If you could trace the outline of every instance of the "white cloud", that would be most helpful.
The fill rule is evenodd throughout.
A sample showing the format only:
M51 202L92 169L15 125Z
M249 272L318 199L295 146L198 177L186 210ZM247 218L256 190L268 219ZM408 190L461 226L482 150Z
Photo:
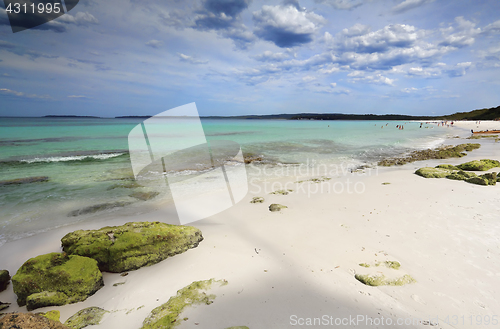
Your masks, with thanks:
M275 53L274 53L270 51L265 51L265 52L259 55L254 56L255 59L259 61L268 62L275 62L282 61L288 58L289 56L290 55L281 52Z
M57 19L58 22L62 22L70 24L74 24L80 26L87 26L91 24L98 24L99 22L97 18L96 18L91 14L87 12L78 12L76 15L66 14L63 15L58 18Z
M343 10L351 10L356 8L362 5L366 2L371 1L369 0L364 0L366 1L360 0L313 0L317 3L327 4L331 6L336 9Z
M163 44L163 42L158 40L153 40L155 39L151 40L145 43L145 45L156 49L160 48Z
M391 11L394 13L402 13L414 8L418 7L423 5L435 1L433 0L404 0L404 1L393 7Z
M350 73L349 72L348 76L351 77L348 81L351 83L359 83L357 82L372 84L385 85L394 86L394 83L395 79L391 79L387 77L386 77L379 73L371 75L365 75L365 73L361 71L355 71Z
M181 61L187 62L193 64L207 64L208 62L207 60L203 61L204 60L199 60L195 58L192 56L187 55L180 53L178 53L178 55Z
M323 17L312 12L300 11L295 7L290 5L286 6L272 6L264 5L261 10L253 13L253 17L256 27L255 34L262 39L273 42L280 47L291 47L312 42L314 33L326 22Z
M472 45L475 41L476 36L481 32L481 28L475 28L476 24L469 21L460 16L455 18L455 20L457 27L455 28L451 26L447 28L441 29L442 34L445 39L439 44L443 46L448 46L457 48L461 48Z

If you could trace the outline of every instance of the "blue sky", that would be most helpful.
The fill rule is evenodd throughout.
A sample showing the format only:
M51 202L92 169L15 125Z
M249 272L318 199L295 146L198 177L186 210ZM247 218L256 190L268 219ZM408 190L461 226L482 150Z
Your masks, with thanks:
M35 29L12 33L5 10L0 6L0 116L34 116L61 114L108 116L129 115L151 115L195 101L201 115L233 115L313 112L318 113L395 113L417 115L439 115L500 105L500 0L295 0L273 1L241 0L110 0L104 1L82 0L69 13Z

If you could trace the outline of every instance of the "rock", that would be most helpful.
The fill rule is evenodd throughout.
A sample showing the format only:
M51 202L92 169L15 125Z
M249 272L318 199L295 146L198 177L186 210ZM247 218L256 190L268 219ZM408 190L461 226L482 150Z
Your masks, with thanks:
M430 149L418 151L414 151L407 156L397 158L385 159L379 162L378 165L383 166L401 165L412 162L430 159L441 159L461 157L468 155L464 151L468 152L479 148L481 144L466 143L468 144L462 144L455 146L445 146L432 150Z
M60 322L60 311L56 310L52 310L44 313L36 313L47 318L54 321Z
M380 262L376 263L376 266L380 266L382 265L388 268L394 269L398 271L401 265L399 262L395 261L383 261L385 262Z
M6 288L9 283L11 278L8 271L6 270L0 270L0 292L6 289Z
M148 317L143 322L141 329L151 329L155 328L162 329L171 329L182 321L179 316L185 308L191 305L202 304L211 305L216 297L215 295L207 295L205 291L211 287L213 283L219 283L221 286L227 284L227 281L210 279L211 280L200 281L196 281L189 285L177 291L176 296L171 297L166 303L152 310Z
M25 262L12 278L13 288L17 296L17 303L21 306L26 305L29 297L30 307L37 307L64 304L73 303L85 300L89 296L93 294L103 286L103 282L102 275L97 266L97 262L93 259L76 255L67 255L64 253L50 253L32 258Z
M452 170L459 170L459 168L453 165L447 164L441 164L443 165L439 165L434 168L438 168Z
M392 286L400 286L416 282L410 275L405 275L401 277L394 279L389 279L384 276L386 275L366 275L356 274L355 277L356 279L366 285L373 286L387 285Z
M152 199L159 195L161 193L157 192L153 191L154 192L135 192L129 195L131 197L136 198L140 200L145 201Z
M57 291L43 291L38 293L34 293L30 295L26 298L26 306L28 311L30 311L39 308L50 306L61 306L67 304L68 297L65 293Z
M249 202L252 203L262 203L266 200L262 197L253 197L253 199Z
M101 308L97 307L91 307L80 310L69 318L67 320L64 324L70 328L75 329L80 329L86 327L90 325L98 325L101 321L104 315L109 312Z
M9 313L0 317L0 328L3 329L70 329L70 328L57 321L51 320L46 317L39 314L25 313Z
M497 179L497 174L498 173L494 172L492 173L488 173L475 177L470 178L466 180L469 183L486 186L489 185L496 185Z
M447 179L457 180L461 180L465 181L470 178L476 177L477 176L476 174L471 172L467 172L460 170L461 171L454 172L446 176Z
M18 178L19 179L6 180L0 181L0 186L7 185L14 185L31 183L40 182L44 182L49 181L49 177L45 176L35 176L37 177Z
M195 248L203 239L201 231L193 227L187 226L171 225L158 222L132 222L121 226L105 227L98 230L79 230L68 234L61 239L63 250L69 254L89 257L97 260L100 270L117 273L137 269L144 266L155 264L171 256L182 253L191 248Z
M439 168L428 167L424 167L419 169L414 173L425 178L443 178L450 174L451 172L450 170Z
M280 211L282 209L287 208L289 207L279 204L272 204L269 206L269 210L272 212Z
M6 303L0 302L0 311L1 311L7 308L12 304L10 303Z
M293 190L292 189L289 189L285 190L278 190L270 193L268 194L281 195L287 195L291 192L293 192Z
M73 217L97 212L111 209L119 207L123 207L128 205L132 203L130 202L112 202L110 203L104 203L86 207L72 211L67 215L69 216L73 216Z
M462 164L457 166L458 168L462 170L475 171L486 171L492 168L499 167L500 167L500 162L496 160L483 159L481 160L476 160L468 162Z
M249 164L253 162L262 162L263 160L263 156L261 155L244 155L244 162L245 164Z
M132 181L124 181L117 184L115 184L107 188L107 190L112 190L118 188L127 188L125 189L138 188L143 186L141 185L134 180L130 180Z

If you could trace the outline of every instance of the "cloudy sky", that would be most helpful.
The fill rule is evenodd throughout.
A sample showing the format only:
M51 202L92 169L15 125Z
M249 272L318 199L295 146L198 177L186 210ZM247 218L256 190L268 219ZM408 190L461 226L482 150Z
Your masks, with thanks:
M77 6L67 14L37 28L13 34L2 2L0 9L0 116L34 116L57 114L112 116L125 115L151 115L194 101L202 115L230 115L314 112L321 113L396 113L418 115L438 115L500 105L500 0L290 0L270 1L248 0L80 0Z

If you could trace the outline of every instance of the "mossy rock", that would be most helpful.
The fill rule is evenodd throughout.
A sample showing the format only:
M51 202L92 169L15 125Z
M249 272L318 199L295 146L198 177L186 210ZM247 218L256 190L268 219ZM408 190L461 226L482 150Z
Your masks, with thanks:
M394 286L401 286L412 283L417 281L409 275L405 275L401 277L394 279L389 279L383 275L366 275L356 274L355 277L356 279L366 285L373 286L379 286L383 285Z
M235 326L226 328L227 329L249 329L249 327L245 326Z
M428 167L424 167L419 169L414 173L425 178L443 178L450 174L452 172L451 171L447 169Z
M447 179L457 180L461 180L466 181L466 180L477 176L476 174L472 172L468 172L460 170L461 171L454 172L446 176Z
M5 290L11 279L10 275L8 271L9 270L0 270L0 292L4 290Z
M475 171L486 171L493 168L498 167L500 167L500 162L496 160L484 159L480 160L476 160L468 162L462 164L457 166L458 168L462 170Z
M370 266L370 265L366 263L360 263L359 266L367 268L371 267Z
M436 168L451 170L459 170L459 168L453 165L447 164L442 164L435 167Z
M12 303L6 303L0 302L0 311L1 311L8 308L11 304Z
M57 291L43 291L38 293L34 293L30 295L26 298L26 306L28 311L30 311L39 308L50 306L61 306L67 304L69 298L65 293Z
M142 187L142 185L141 185L134 180L132 181L124 181L117 184L115 184L107 188L107 190L112 190L118 188L122 188L129 189Z
M475 177L470 178L466 180L469 183L486 186L489 185L496 185L497 179L497 174L498 173L494 172L492 173L488 173Z
M150 192L135 192L129 195L131 197L144 201L146 201L154 198L160 194L159 192L152 191Z
M202 304L211 305L216 297L215 295L207 295L205 291L211 287L214 282L223 285L227 284L227 281L210 279L211 280L200 281L196 281L185 287L177 291L176 296L171 297L166 303L152 310L148 317L143 321L143 325L141 329L172 329L182 321L179 316L185 308L191 305Z
M36 313L47 318L48 319L55 321L60 322L60 311L56 310L52 310L44 313Z
M289 208L288 207L280 204L272 204L269 206L269 210L272 212L275 212L280 211L285 208Z
M253 199L249 202L252 203L262 203L266 200L262 197L253 197Z
M97 307L91 307L80 310L69 318L67 320L64 324L70 328L75 329L80 329L86 327L90 325L98 325L101 321L104 315L109 312L101 308Z
M33 298L39 298L47 303L53 298L54 305L61 305L62 294L68 296L64 304L73 303L85 300L89 296L93 294L103 286L103 282L102 275L97 266L97 262L93 259L76 255L67 255L64 253L48 253L50 254L41 255L30 259L23 264L12 278L13 288L17 296L17 303L21 306L26 305L29 296L36 294ZM48 295L45 298L42 293L46 293L56 293ZM38 305L35 303L29 305Z
M63 250L69 254L89 257L97 260L100 270L117 273L137 269L144 266L155 264L167 258L184 252L191 248L195 248L203 239L201 231L194 227L165 224L160 222L132 222L121 226L105 227L98 230L79 230L68 234L61 239Z
M52 320L46 317L39 314L27 313L8 313L0 317L0 329L71 329L58 321Z

